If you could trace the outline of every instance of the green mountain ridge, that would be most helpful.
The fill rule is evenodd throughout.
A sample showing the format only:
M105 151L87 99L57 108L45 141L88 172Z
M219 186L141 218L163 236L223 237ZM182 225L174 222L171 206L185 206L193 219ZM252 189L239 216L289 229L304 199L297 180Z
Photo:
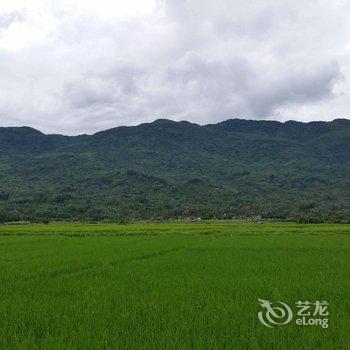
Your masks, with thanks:
M25 220L37 221L48 220L96 220L117 221L129 219L176 218L192 217L213 218L251 217L256 216L304 221L337 221L346 222L350 220L350 119L337 119L331 122L316 122L304 123L292 121L285 122L232 119L217 124L199 125L184 121L176 122L160 118L154 122L130 127L119 127L89 135L72 136L46 135L32 128L0 128L0 221Z

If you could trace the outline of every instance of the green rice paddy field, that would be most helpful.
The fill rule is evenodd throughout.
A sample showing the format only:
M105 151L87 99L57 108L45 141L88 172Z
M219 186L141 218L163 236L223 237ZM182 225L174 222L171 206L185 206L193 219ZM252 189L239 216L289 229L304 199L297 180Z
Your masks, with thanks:
M138 223L125 225L99 224L0 225L0 349L350 349L350 225L305 225L275 222L259 224L226 221L222 222L182 223ZM295 322L297 301L328 301L329 327L324 329L319 325L298 326ZM263 310L258 299L285 302L293 310L293 320L288 324L265 327L258 319L258 312Z

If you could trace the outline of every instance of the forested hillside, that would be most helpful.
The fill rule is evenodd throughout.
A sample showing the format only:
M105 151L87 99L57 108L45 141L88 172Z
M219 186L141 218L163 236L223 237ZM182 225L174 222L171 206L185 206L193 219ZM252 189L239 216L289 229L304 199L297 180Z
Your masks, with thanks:
M293 219L301 221L350 221L350 120L338 119L331 122L319 122L303 123L295 122L253 121L234 119L217 124L201 126L187 122L177 122L162 120L133 127L119 127L90 135L75 136L47 135L30 128L0 128L0 221L95 220L120 221L136 219L160 219L192 217L213 218L252 217L258 215L269 218Z

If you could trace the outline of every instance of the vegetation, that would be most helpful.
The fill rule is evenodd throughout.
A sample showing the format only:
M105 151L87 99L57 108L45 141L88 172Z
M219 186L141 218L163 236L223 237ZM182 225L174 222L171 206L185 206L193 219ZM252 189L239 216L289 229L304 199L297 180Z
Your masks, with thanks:
M186 122L175 123L166 119L133 127L121 127L94 134L72 137L57 135L46 135L29 128L0 128L0 222L17 221L46 222L50 220L127 222L131 220L148 219L193 218L240 218L258 216L277 219L290 219L302 222L350 222L350 121L343 119L327 122L300 123L296 122L249 121L235 119L213 125L200 126Z
M291 222L278 222L270 221L263 224L258 224L247 221L221 221L185 222L166 222L160 223L148 222L132 223L120 225L120 224L101 223L95 224L69 223L31 224L8 224L0 226L0 236L64 236L68 237L103 236L156 236L189 235L193 236L204 235L217 235L222 236L243 235L279 235L306 234L310 235L317 234L331 235L340 234L350 234L350 224L302 224Z
M0 312L0 347L6 349L250 349L347 349L349 342L349 286L350 225L303 225L292 223L258 223L228 222L137 224L118 225L104 224L89 225L75 224L23 225L0 225L0 281L1 285ZM291 324L268 328L259 323L257 314L261 309L258 298L284 302L292 305L299 300L325 300L329 302L329 328Z

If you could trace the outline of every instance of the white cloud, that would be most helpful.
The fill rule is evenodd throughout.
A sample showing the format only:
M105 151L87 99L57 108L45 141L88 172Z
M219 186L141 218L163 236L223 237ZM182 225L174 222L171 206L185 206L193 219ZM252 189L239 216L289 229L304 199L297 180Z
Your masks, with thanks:
M134 124L163 117L179 120L184 119L200 123L215 122L232 117L308 120L312 119L327 120L347 115L350 86L347 78L350 74L349 23L350 6L348 1L320 0L309 2L268 0L264 1L222 0L133 0L129 1L93 0L30 0L3 0L0 5L0 125L30 125L44 131L70 133L91 132L123 124Z
M85 1L77 0L62 0L54 5L57 10L73 12L95 16L101 19L112 19L131 16L143 16L152 12L156 8L156 3L152 0L130 0L126 1L106 0L83 0Z

